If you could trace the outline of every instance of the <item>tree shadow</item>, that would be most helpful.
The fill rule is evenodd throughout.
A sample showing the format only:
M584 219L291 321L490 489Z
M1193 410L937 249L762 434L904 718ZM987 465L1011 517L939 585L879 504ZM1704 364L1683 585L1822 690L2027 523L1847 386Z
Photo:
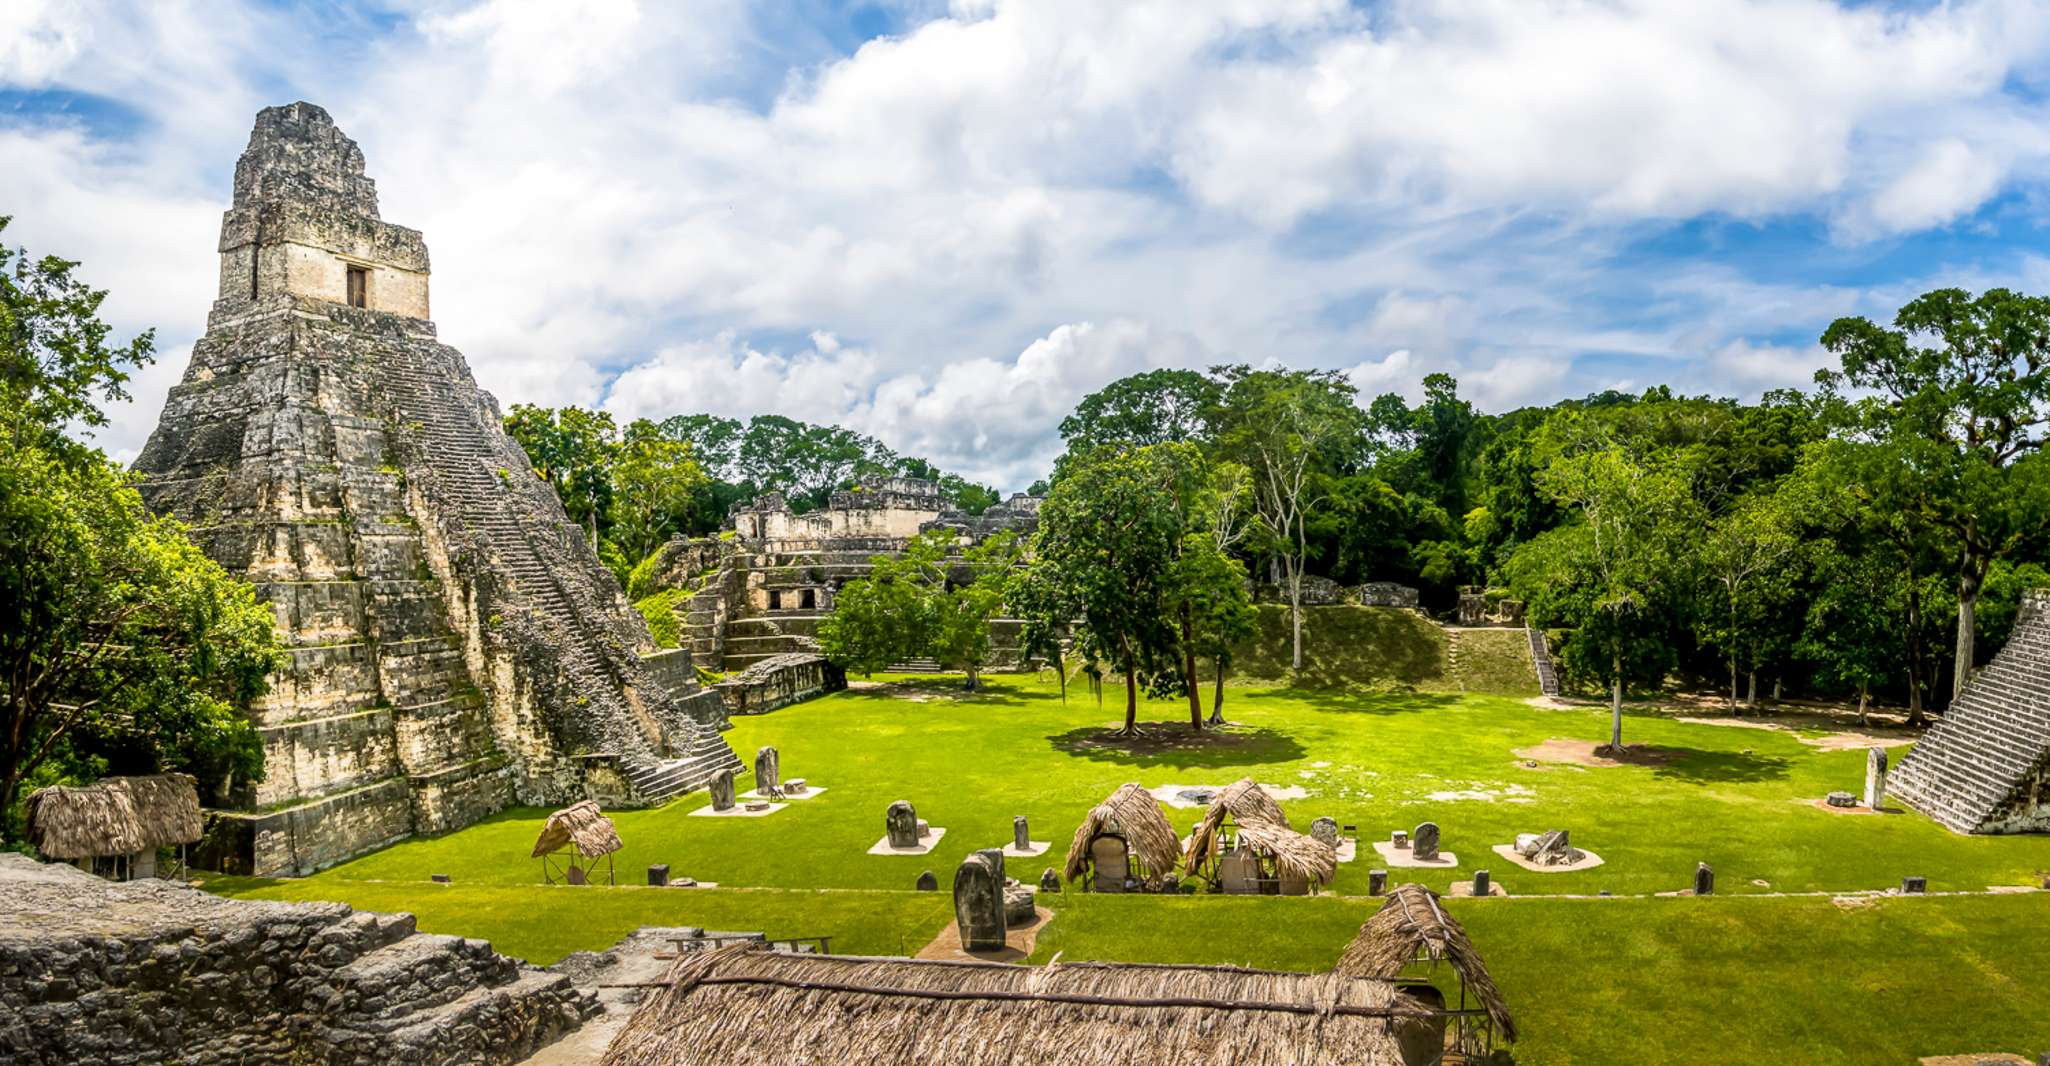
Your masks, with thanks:
M1310 710L1331 713L1391 715L1442 710L1457 705L1462 698L1459 694L1415 691L1369 691L1297 687L1264 691L1260 695L1263 700L1291 704ZM1226 715L1230 714L1230 704L1227 700Z
M1199 734L1191 731L1187 722L1138 722L1136 736L1119 736L1113 727L1098 724L1047 736L1052 747L1067 754L1093 760L1142 767L1208 768L1299 761L1307 751L1294 737L1273 729L1237 725L1207 728Z
M1713 783L1753 783L1787 778L1793 761L1784 757L1737 752L1661 746L1661 750L1671 755L1668 761L1653 771L1654 778L1700 784Z

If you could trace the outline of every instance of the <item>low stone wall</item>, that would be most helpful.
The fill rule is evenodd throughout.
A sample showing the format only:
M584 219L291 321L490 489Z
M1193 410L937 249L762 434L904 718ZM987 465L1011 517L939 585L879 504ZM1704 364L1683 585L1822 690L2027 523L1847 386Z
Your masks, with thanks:
M725 699L728 714L759 714L847 687L845 672L820 655L811 653L789 653L762 660L713 687Z
M500 1064L520 1061L596 1013L596 1001L567 980L495 954L486 942L417 933L411 916L359 913L340 903L301 904L230 900L166 881L106 882L68 867L0 854L0 892L8 901L8 921L0 923L0 1062L126 1066L174 1061L192 1065L284 1062L395 1066L399 1064Z

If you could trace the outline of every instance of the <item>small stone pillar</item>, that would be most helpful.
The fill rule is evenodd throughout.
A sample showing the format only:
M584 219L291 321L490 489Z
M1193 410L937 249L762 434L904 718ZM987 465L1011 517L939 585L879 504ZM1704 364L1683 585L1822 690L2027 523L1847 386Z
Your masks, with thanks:
M715 811L724 811L733 809L735 805L735 793L734 772L730 769L719 771L711 781L709 787L711 799L711 808Z
M1339 841L1338 825L1334 819L1327 817L1321 817L1314 820L1310 828L1310 836L1315 839L1335 849L1338 845Z
M1492 889L1490 874L1489 870L1477 870L1473 879L1473 895L1478 898L1485 898L1491 895Z
M1868 751L1864 800L1865 806L1875 811L1883 808L1888 778L1888 755L1883 747L1871 747Z
M1694 876L1693 891L1695 896L1705 896L1712 895L1714 891L1714 871L1710 865L1704 862L1698 864Z
M886 837L889 848L912 849L920 846L920 823L911 804L907 801L899 800L890 804L886 812Z
M1927 882L1926 877L1916 876L1908 876L1903 878L1901 890L1903 894L1925 894L1927 890Z
M1437 861L1439 857L1440 829L1436 823L1427 821L1419 824L1412 833L1410 847L1415 859L1419 861Z
M453 882L449 874L431 874L430 879L433 883L442 884L449 884Z
M1409 836L1407 832L1402 830L1397 830L1391 833L1390 843L1393 848L1399 850L1407 850L1410 846Z
M970 952L1002 950L1005 946L1006 920L1005 914L1003 857L1000 849L983 849L967 857L958 868L954 884L954 899L959 935L963 949Z
M764 746L758 750L754 766L756 790L757 796L763 798L777 798L781 796L780 757L776 748L772 746Z
M1043 871L1039 881L1040 891L1044 893L1059 893L1063 890L1059 873L1055 868L1049 867Z
M670 867L666 864L652 864L647 869L647 885L655 887L668 886L670 879Z
M915 887L917 891L930 892L939 890L936 876L932 870L928 869L921 873L916 881Z
M1387 892L1388 871L1383 869L1374 869L1369 871L1369 896L1383 896Z
M1025 816L1015 816L1014 821L1014 839L1013 844L1015 849L1022 852L1031 851L1031 845L1028 821Z

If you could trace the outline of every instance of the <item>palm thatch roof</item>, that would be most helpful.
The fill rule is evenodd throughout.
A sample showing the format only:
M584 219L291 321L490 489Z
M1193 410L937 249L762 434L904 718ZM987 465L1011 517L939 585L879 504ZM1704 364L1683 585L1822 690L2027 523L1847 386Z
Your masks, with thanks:
M195 780L184 773L128 777L110 777L83 787L51 786L31 794L27 807L29 841L47 858L69 861L85 858L130 855L160 847L197 842L203 832Z
M1231 968L1101 963L1057 963L1047 966L786 954L748 944L691 954L671 968L668 985L644 1000L601 1060L608 1066L674 1066L707 1062L744 1066L809 1062L859 1062L872 1066L947 1063L951 1066L1129 1066L1134 1063L1174 1063L1178 1066L1398 1066L1402 1061L1395 1028L1403 1019L1432 1017L1432 1010L1381 981L1360 981L1330 973L1299 974Z
M1418 884L1402 884L1393 889L1379 911L1362 926L1335 966L1336 973L1367 980L1394 980L1404 968L1422 956L1432 963L1450 962L1466 990L1478 999L1503 1037L1516 1040L1516 1028L1501 995L1462 926L1442 908L1438 895Z
M1311 883L1327 884L1335 874L1337 865L1336 850L1330 845L1281 825L1261 820L1247 820L1236 823L1239 839L1259 852L1271 856L1282 871L1293 874Z
M1091 810L1077 830L1066 858L1066 877L1073 881L1088 870L1090 843L1100 835L1115 835L1122 837L1138 862L1152 875L1165 875L1173 869L1180 852L1179 838L1154 795L1136 783L1125 783L1103 802Z
M594 858L618 851L624 846L611 820L602 814L596 801L586 800L550 814L535 844L531 857L539 857L573 845L578 854L587 858Z
M1184 859L1186 871L1194 874L1217 849L1217 834L1227 816L1240 826L1250 822L1264 822L1291 829L1289 821L1277 802L1249 776L1219 791L1212 800L1202 820L1190 837Z

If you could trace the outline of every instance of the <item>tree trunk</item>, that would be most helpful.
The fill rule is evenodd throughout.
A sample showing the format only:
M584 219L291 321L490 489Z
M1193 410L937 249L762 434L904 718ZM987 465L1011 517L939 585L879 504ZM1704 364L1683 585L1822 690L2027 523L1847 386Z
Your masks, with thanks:
M1860 727L1868 725L1869 685L1860 683L1859 690L1858 715Z
M1059 681L1061 702L1065 705L1067 701L1068 680L1065 669L1064 655L1059 646L1057 638L1054 649L1054 659Z
M965 688L969 691L975 691L979 689L979 671L977 667L971 664L967 668L966 672L967 676Z
M1226 670L1226 655L1220 654L1216 660L1216 666L1212 708L1210 725L1226 725L1221 709L1224 695L1224 685Z
M1182 632L1184 680L1187 694L1192 732L1202 732L1203 720L1199 683L1195 662L1192 618L1190 605L1185 601L1181 606L1181 628Z
M1776 704L1782 701L1783 696L1784 676L1776 676L1773 682L1771 696L1771 701Z
M1125 669L1125 674L1127 693L1127 702L1124 726L1121 733L1128 736L1136 733L1137 686L1135 665L1128 660Z
M1736 657L1733 652L1728 659L1729 675L1729 701L1733 713L1740 714L1739 705L1739 669Z
M1610 744L1612 756L1620 756L1622 749L1622 710L1623 682L1621 658L1620 653L1614 653L1612 657L1612 681L1611 688L1612 732Z
M1918 576L1911 565L1909 570L1907 647L1908 653L1909 711L1907 724L1909 728L1921 728L1927 725L1923 695L1924 651L1920 629L1921 618Z
M1963 692L1970 679L1974 665L1976 603L1980 593L1986 566L1969 548L1965 551L1959 582L1955 665L1954 669L1953 700Z
M1757 702L1757 673L1755 669L1748 672L1748 687L1746 701L1746 706L1755 706Z

